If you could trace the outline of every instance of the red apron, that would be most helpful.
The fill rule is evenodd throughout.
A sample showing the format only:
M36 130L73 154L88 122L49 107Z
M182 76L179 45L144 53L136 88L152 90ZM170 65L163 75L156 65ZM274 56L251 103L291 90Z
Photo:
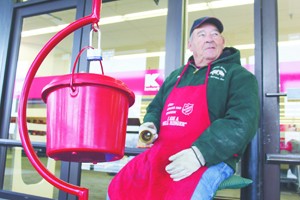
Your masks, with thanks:
M180 151L191 147L193 143L210 124L206 94L208 76L210 69L210 64L206 76L205 84L194 86L177 87L180 80L189 64L189 62L185 67L176 83L174 88L167 99L161 115L161 123L159 135L153 146L130 161L113 179L108 189L108 193L111 200L134 200L138 199L155 200L165 200L172 199L189 200L191 197L201 177L207 167L202 167L198 170L188 177L177 182L172 179L165 169L170 162L168 158L172 155Z

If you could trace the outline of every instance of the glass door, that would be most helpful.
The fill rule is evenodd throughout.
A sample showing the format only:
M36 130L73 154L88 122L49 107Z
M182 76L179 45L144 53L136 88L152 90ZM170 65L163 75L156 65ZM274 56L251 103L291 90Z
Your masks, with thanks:
M265 158L263 176L262 182L263 188L262 192L265 199L296 200L300 199L299 188L300 140L300 131L299 127L300 123L300 64L299 52L300 36L300 29L296 25L300 15L300 2L295 0L277 0L276 2L266 1L262 1L264 6L269 8L264 9L266 17L271 12L273 17L266 19L263 25L271 24L272 31L263 28L264 38L263 36L265 48L263 56L263 74L265 74L262 79L263 85L262 128L263 139L262 144Z
M279 91L284 95L279 97L279 103L280 138L280 154L287 155L292 158L293 157L300 156L300 59L299 55L300 49L300 28L296 25L300 18L300 1L292 0L278 0L278 42L279 76ZM280 183L281 199L300 199L300 165L296 163L288 163L280 164Z
M19 102L19 98L28 69L42 47L55 33L64 27L75 19L75 9L61 11L48 13L23 18L21 37L18 58L14 92L12 102L12 109L10 125L9 139L16 140L20 140L17 124L17 110ZM32 142L46 142L46 107L41 98L41 92L44 86L50 82L56 75L65 74L69 72L72 49L72 45L68 45L73 39L73 35L68 37L51 52L44 61L34 79L30 92L27 104L27 123L29 135ZM31 165L29 161L21 147L13 147L9 153L7 160L7 169L11 169L12 173L6 173L5 178L5 183L4 188L16 192L51 198L57 198L58 192L54 187L42 178ZM59 171L60 165L53 160L48 158L44 148L36 148L35 150L40 159L45 165L50 172L59 176ZM37 187L44 188L40 190L36 190Z

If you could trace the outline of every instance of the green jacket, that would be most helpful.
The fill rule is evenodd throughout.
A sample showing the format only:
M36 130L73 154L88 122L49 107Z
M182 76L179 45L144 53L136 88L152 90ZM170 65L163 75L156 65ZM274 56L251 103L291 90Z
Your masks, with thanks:
M209 110L209 115L211 124L194 143L204 156L207 166L209 166L224 162L228 164L235 170L236 164L249 143L254 136L258 127L259 117L259 102L257 81L254 75L241 66L240 61L240 52L234 48L225 48L220 58L212 63L208 81L207 98ZM155 97L147 108L147 112L144 118L144 122L153 122L156 126L159 134L161 112L164 106L164 104L184 66L172 72L166 79ZM183 87L189 85L196 85L204 83L207 67L197 70L193 64L190 64L177 87ZM193 56L189 60L193 62Z

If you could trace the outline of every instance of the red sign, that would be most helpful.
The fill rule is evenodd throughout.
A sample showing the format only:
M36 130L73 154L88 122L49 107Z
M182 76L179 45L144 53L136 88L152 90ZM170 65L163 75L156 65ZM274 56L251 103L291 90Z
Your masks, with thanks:
M106 75L122 81L137 95L155 95L159 89L163 82L163 70L147 70L145 71L140 71L126 72L118 73L104 74ZM33 82L30 89L29 95L28 99L41 99L41 93L44 87L58 76L44 76L42 77L38 77L34 78ZM15 86L14 97L17 98L19 97L22 89L24 80L16 80Z

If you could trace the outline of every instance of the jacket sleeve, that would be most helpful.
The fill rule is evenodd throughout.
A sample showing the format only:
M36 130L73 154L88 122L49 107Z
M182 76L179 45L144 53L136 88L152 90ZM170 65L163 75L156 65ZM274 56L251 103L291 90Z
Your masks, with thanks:
M160 126L160 122L161 114L163 107L163 96L162 98L163 90L164 90L163 87L161 87L157 94L147 107L143 122L152 122L154 123L156 127L158 132L159 132Z
M238 70L238 72L234 72L227 83L228 90L224 116L220 118L216 118L211 124L193 144L198 147L205 159L207 167L228 160L233 157L240 157L247 145L255 135L258 126L259 116L259 102L257 81L254 75L245 71Z
M174 86L176 82L177 78L177 76L181 73L179 73L182 69L182 67L177 70L173 71L166 79L162 85L158 92L154 98L151 102L147 107L143 122L153 122L155 125L159 134L160 124L161 114L166 100L169 95L171 90Z

